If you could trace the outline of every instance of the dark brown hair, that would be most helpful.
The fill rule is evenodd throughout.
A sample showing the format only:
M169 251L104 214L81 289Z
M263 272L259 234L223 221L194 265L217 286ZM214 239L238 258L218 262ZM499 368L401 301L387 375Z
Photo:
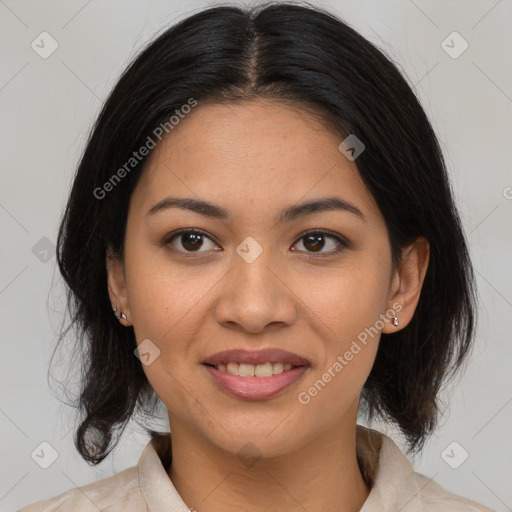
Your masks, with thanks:
M371 418L378 415L400 427L412 451L420 450L438 420L440 386L461 366L473 340L476 290L472 267L440 147L425 113L413 91L395 65L379 49L335 16L314 6L288 3L271 3L249 9L231 6L219 6L197 13L166 30L136 57L116 83L95 122L77 170L58 234L57 257L59 268L68 287L68 311L72 320L60 339L74 326L82 348L81 393L75 405L83 415L75 434L75 444L82 457L94 465L102 461L117 443L130 418L141 412L150 414L159 402L133 352L136 346L133 328L121 326L113 314L107 290L106 251L109 247L122 258L129 199L148 162L145 156L101 199L95 191L109 180L176 110L193 98L200 105L208 100L235 102L261 98L294 103L322 117L342 138L352 133L365 143L365 151L356 159L359 173L380 208L387 225L394 263L399 262L400 250L421 235L430 242L430 260L419 302L411 323L394 334L383 334L375 363L362 391L361 410Z

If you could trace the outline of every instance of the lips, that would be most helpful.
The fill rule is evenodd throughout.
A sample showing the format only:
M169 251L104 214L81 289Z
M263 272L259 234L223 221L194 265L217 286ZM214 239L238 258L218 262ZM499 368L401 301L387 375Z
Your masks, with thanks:
M261 400L270 399L283 393L301 379L308 370L308 366L298 366L290 369L279 374L268 377L245 377L237 375L233 375L224 371L220 371L213 366L204 364L204 367L207 371L220 390L234 398L245 400Z
M222 391L235 398L245 400L263 400L272 398L284 392L301 379L310 366L309 361L297 354L280 349L268 348L255 351L240 349L229 350L216 353L204 360L203 365L213 380ZM265 363L271 363L273 372L269 373L269 364Z
M290 364L294 367L299 366L309 366L308 360L296 354L284 350L271 348L254 351L250 351L242 349L236 349L228 350L216 353L204 360L203 363L210 366L217 366L220 364L225 364L232 363L257 365L267 363L275 363Z

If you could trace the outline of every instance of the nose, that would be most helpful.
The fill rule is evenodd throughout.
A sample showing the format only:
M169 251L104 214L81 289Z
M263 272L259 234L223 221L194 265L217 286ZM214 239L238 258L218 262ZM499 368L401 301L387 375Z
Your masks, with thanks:
M281 265L276 263L269 251L263 250L262 254L254 261L249 263L236 253L231 271L226 275L218 289L219 296L216 302L215 313L217 321L225 327L251 333L258 333L279 328L293 323L297 313L297 298L292 291L293 283L287 282L291 276L285 272Z

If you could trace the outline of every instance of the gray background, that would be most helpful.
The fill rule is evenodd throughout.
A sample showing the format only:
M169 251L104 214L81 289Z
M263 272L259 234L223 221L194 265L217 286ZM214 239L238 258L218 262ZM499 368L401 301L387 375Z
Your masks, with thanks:
M147 440L131 423L116 451L96 468L90 468L76 453L72 440L73 410L60 402L54 395L67 399L54 379L66 376L68 351L62 350L54 361L51 393L46 375L64 310L63 289L54 254L58 224L74 169L95 116L121 71L138 50L165 27L205 6L207 2L149 1L26 1L0 0L0 55L1 158L0 221L1 227L0 306L1 310L0 409L1 449L0 510L13 510L27 504L97 480L135 464ZM417 469L451 491L475 499L499 511L512 510L512 374L510 370L512 314L512 191L511 152L512 62L511 0L452 1L400 0L387 1L333 0L316 3L337 13L391 56L413 85L440 138L476 268L481 301L477 342L465 374L447 389L443 398L451 404L438 429L414 464ZM44 60L30 45L45 30L59 43L56 51ZM48 469L41 468L30 455L41 452L41 442L49 442L59 455ZM450 34L456 30L470 46L459 56L464 40ZM400 436L381 425L402 446ZM154 424L166 429L168 422L163 420ZM463 459L464 449L470 456L454 470ZM51 40L45 39L46 52Z

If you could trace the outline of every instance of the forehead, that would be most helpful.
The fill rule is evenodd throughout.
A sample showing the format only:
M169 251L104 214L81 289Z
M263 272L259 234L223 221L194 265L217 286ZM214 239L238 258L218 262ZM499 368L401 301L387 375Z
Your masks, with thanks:
M192 112L183 118L153 151L132 199L142 208L147 208L167 195L197 197L217 203L228 204L242 211L249 205L267 208L273 204L288 204L322 195L338 195L357 203L369 213L377 208L360 176L355 162L347 159L337 148L343 139L339 134L327 128L309 111L271 100L256 100L241 103L199 103Z

